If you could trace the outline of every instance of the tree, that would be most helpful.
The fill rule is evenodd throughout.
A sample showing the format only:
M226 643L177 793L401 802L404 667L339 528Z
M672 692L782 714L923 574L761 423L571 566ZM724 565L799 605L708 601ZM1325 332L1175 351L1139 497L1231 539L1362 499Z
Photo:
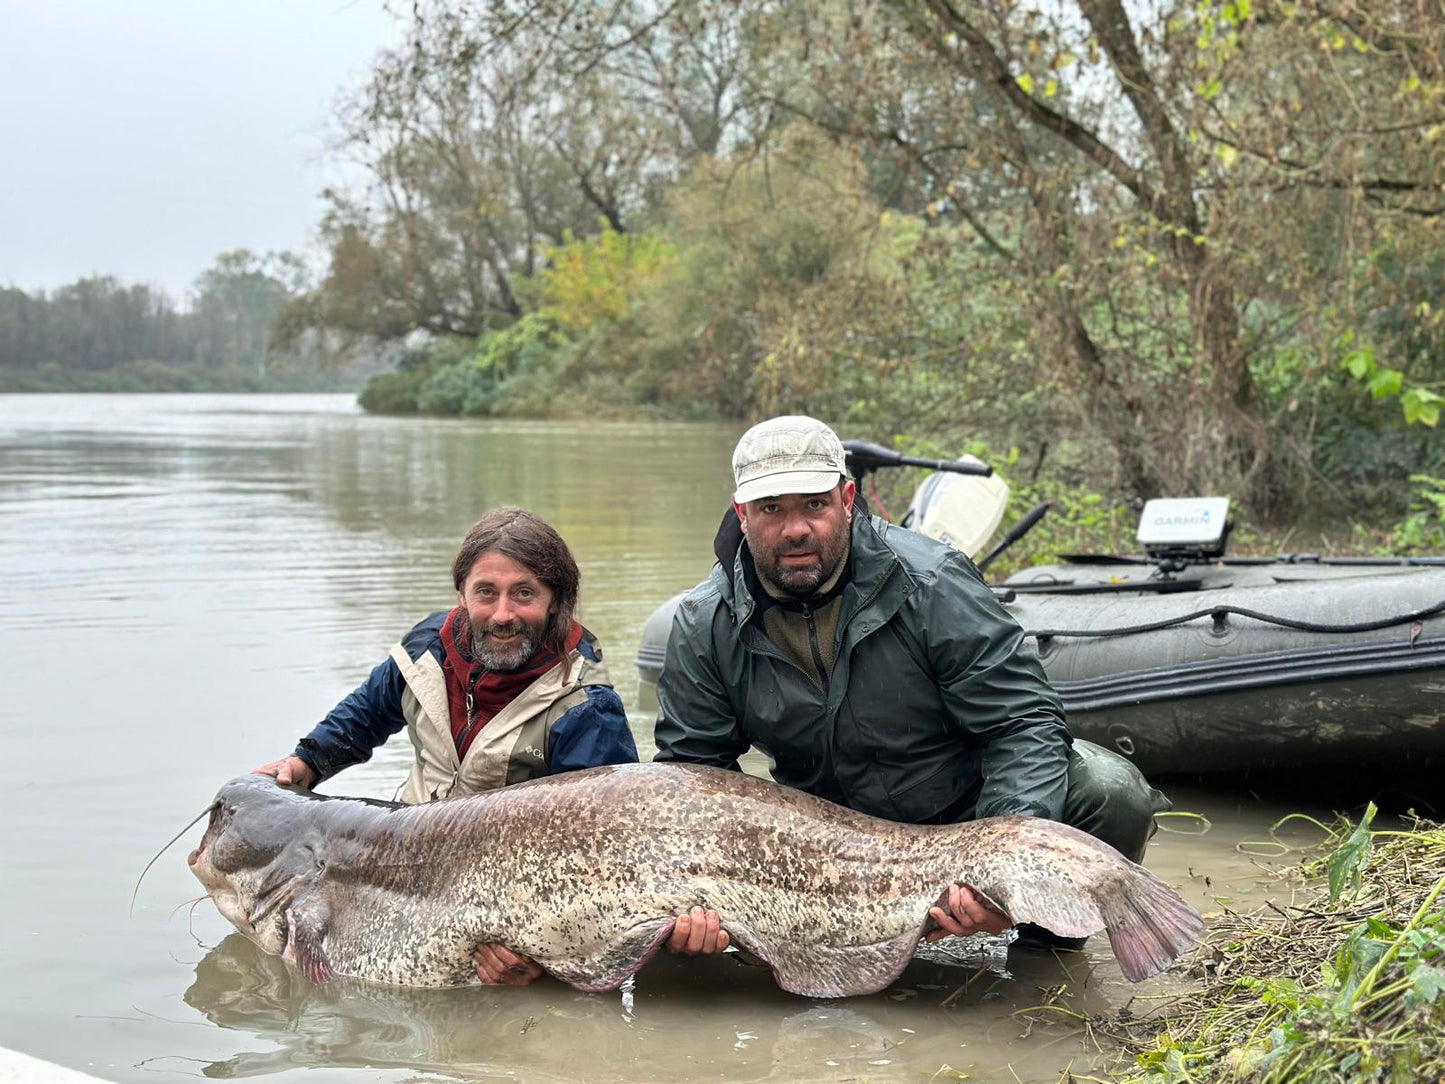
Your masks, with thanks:
M331 254L331 269L316 292L288 313L284 322L290 336L306 326L336 329L353 338L398 338L418 329L437 335L476 336L522 315L517 283L536 273L543 252L572 236L592 236L601 226L621 232L656 200L662 181L692 154L719 146L729 111L726 51L705 28L683 37L674 53L655 40L635 42L634 64L573 68L541 27L516 25L500 40L486 19L465 6L430 3L416 6L409 46L381 57L366 88L342 112L343 144L366 168L370 185L363 194L328 192L332 207L322 228Z
M266 374L272 326L287 303L304 289L309 277L303 262L288 252L261 257L244 248L219 254L213 266L196 279L191 307L197 332L197 360L204 364L253 367L262 377Z

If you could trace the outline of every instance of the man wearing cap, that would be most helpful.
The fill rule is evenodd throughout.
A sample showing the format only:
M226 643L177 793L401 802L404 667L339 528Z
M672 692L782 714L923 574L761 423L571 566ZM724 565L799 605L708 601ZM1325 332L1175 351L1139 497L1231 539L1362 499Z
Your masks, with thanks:
M1023 632L995 598L965 554L869 515L846 472L842 444L831 428L812 418L786 415L760 423L743 435L732 458L737 490L714 544L718 560L708 579L685 597L675 615L658 688L657 759L738 769L738 758L752 746L768 754L775 780L874 816L909 823L947 823L1011 813L1060 820L1096 835L1137 861L1153 829L1153 813L1169 806L1126 759L1070 736L1057 698L1036 658L1023 650ZM1007 929L1009 922L963 887L952 887L947 907L934 907L931 937ZM729 940L713 914L694 911L670 947L687 951L720 951Z

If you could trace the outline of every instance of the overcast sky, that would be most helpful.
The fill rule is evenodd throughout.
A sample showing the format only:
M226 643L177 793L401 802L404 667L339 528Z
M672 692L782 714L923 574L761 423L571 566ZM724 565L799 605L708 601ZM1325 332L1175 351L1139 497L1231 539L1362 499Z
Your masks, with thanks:
M326 154L330 120L340 90L363 79L377 50L397 40L398 32L379 0L0 0L0 284L45 290L94 272L160 285L179 300L219 252L235 248L300 250L313 240L322 188L347 176Z

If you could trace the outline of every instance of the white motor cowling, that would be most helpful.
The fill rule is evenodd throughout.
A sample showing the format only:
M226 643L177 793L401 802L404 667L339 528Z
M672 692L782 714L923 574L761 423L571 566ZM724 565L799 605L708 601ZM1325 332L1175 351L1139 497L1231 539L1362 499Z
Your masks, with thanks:
M1003 519L1008 503L1010 492L1008 484L997 474L981 475L956 474L939 471L928 475L914 493L913 500L901 522L903 526L943 542L975 559L984 552ZM981 461L971 456L962 456L961 461L983 465Z

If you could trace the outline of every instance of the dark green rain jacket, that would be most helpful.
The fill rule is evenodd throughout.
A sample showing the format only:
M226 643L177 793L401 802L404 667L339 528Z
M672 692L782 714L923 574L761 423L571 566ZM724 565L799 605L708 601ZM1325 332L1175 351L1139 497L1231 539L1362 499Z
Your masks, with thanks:
M737 518L730 514L718 536L719 559L707 580L685 596L675 615L658 686L657 760L699 763L736 769L739 756L754 745L770 757L775 780L875 816L908 823L941 823L1017 813L1058 819L1063 809L1070 738L1059 701L1035 657L1024 649L1022 631L994 597L970 559L939 542L862 513L853 515L850 571L837 628L836 662L825 691L766 637L744 570Z

